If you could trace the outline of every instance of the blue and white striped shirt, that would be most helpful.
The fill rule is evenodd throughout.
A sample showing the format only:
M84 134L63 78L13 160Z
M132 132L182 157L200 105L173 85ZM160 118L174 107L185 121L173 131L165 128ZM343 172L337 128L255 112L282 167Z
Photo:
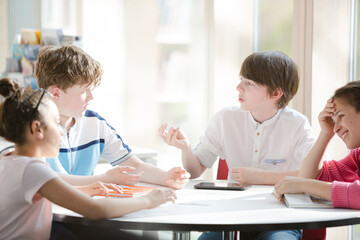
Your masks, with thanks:
M58 158L47 159L47 161L53 169L58 172L66 172L75 175L92 175L95 168L100 158L104 159L114 166L115 166L132 156L132 151L123 141L121 137L117 134L114 128L107 123L105 119L93 111L87 110L84 116L79 118L75 118L75 124L71 129L62 136L60 150Z

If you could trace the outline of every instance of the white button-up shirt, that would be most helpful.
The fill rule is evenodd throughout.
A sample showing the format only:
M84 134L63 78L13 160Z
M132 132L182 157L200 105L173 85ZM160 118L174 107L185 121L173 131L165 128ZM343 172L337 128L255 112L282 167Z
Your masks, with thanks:
M287 107L279 110L275 116L261 124L255 121L250 112L241 110L239 107L228 107L215 114L201 139L199 144L194 148L194 152L198 157L203 165L209 168L215 163L218 157L226 159L229 169L239 167L253 167L265 170L280 171L289 171L298 170L301 166L303 160L315 142L314 133L307 118L300 113Z

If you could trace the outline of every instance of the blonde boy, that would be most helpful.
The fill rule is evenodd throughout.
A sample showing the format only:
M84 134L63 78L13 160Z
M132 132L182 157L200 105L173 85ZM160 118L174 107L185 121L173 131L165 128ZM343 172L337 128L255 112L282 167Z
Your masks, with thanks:
M132 174L123 172L124 178L140 177L141 181L168 186L174 188L182 188L188 181L189 175L185 170L180 167L175 167L166 172L152 165L145 163L135 156L131 150L113 128L97 113L87 109L90 101L93 99L92 90L100 84L103 71L99 63L78 47L67 45L62 46L48 46L41 49L38 58L35 69L35 75L37 79L38 86L47 90L51 93L60 113L60 123L64 131L62 138L60 151L58 159L46 159L55 171L65 171L70 174L79 175L92 175L100 157L106 160L113 166L120 165L128 165L136 168L137 172L143 172L141 176L129 167L128 171L132 171Z

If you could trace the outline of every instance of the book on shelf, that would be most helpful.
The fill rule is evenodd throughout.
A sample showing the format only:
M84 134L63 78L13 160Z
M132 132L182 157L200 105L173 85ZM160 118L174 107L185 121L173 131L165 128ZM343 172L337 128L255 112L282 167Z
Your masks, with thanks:
M283 198L285 203L287 207L292 208L333 208L333 206L332 202L313 195L308 194L304 193L306 194L284 194Z
M108 195L108 197L135 197L144 195L155 189L156 187L143 186L127 185L118 185L118 186L123 188L122 193L115 192L115 191L110 189ZM101 194L97 196L103 196L105 195Z

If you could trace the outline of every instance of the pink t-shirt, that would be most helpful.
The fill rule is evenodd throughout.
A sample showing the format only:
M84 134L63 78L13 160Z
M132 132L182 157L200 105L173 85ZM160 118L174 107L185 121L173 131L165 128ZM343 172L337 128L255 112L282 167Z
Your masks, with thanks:
M338 161L326 161L324 162L322 170L317 179L322 181L333 182L331 192L331 196L334 207L340 207L347 208L360 209L360 187L359 166L360 148L356 148L350 152L350 154L343 159Z
M58 175L42 160L22 156L10 155L6 156L2 155L0 158L0 183L2 194L0 194L0 239L49 239L52 219L52 203L37 193L44 184Z

